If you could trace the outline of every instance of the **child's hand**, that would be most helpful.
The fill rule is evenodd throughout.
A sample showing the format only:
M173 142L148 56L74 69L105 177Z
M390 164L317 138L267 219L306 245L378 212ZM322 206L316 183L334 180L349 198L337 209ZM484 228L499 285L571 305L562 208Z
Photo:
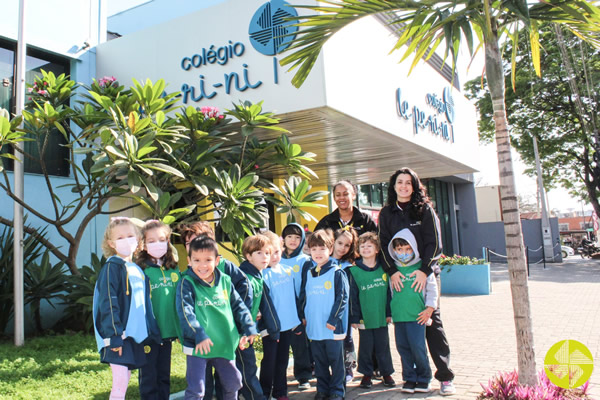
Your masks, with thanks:
M258 312L257 316L256 321L259 321L262 317L262 316L260 312Z
M239 345L240 346L238 346L240 350L244 350L246 347L248 343L249 339L247 336L243 336L240 338Z
M354 323L352 324L350 325L355 329L359 329L359 324Z
M304 319L302 319L302 323L305 327L306 325L306 320Z
M390 284L393 290L400 292L404 286L403 287L402 279L405 279L405 277L402 273L398 271L393 274L390 278Z
M427 276L425 273L419 270L417 270L412 273L408 276L411 277L416 276L411 288L414 288L415 292L417 292L421 293L424 289L426 284Z
M335 330L335 326L332 325L328 323L326 325L327 329L334 331Z
M392 322L392 317L386 317L386 320L387 324L391 324Z
M118 352L119 357L122 356L122 347L119 347L115 348L110 349L114 352Z
M417 322L421 325L425 325L430 318L435 308L431 307L427 307L425 310L418 314Z
M207 355L210 351L210 349L213 344L213 343L210 338L207 338L199 343L195 346L195 350L196 352L201 354L202 355Z

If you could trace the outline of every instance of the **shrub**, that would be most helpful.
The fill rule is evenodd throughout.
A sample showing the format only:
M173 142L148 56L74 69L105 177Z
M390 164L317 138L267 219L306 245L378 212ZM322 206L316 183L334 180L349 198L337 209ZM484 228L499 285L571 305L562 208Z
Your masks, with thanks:
M458 255L448 256L442 254L438 262L439 266L452 265L465 265L469 264L476 265L485 264L486 260L483 259L471 258L467 256L462 256Z
M537 385L533 386L521 386L518 381L518 371L500 373L489 380L488 385L481 385L483 390L477 398L477 400L582 400L591 399L587 393L589 381L579 388L569 389L564 389L553 384L546 375L544 371L539 372L539 381Z

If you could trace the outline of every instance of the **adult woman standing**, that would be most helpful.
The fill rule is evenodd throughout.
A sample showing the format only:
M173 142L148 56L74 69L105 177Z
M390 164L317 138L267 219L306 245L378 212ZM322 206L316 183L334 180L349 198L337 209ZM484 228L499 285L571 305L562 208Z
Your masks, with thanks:
M392 289L399 292L403 289L402 279L405 278L397 269L388 251L388 244L397 232L406 228L410 230L416 239L419 253L422 260L422 267L409 276L416 276L413 285L405 289L422 292L428 275L432 273L439 275L439 268L436 263L441 254L442 247L439 220L427 195L425 188L414 171L408 168L401 168L390 177L387 204L381 211L379 217L379 234L383 258L383 267L390 276L390 284ZM450 351L443 327L438 306L431 318L434 323L426 328L426 334L429 350L437 370L434 377L441 382L439 394L446 395L454 394L455 390L452 382L454 375L449 365Z

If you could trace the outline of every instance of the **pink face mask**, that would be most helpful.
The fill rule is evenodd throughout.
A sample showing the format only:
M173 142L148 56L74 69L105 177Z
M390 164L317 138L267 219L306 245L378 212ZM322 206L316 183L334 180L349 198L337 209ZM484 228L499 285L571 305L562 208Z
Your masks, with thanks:
M147 251L149 255L155 259L160 259L166 254L168 247L168 242L166 241L157 241L159 242L146 243Z
M127 237L129 238L119 239L115 241L115 245L117 254L122 257L129 257L134 252L138 245L137 237Z

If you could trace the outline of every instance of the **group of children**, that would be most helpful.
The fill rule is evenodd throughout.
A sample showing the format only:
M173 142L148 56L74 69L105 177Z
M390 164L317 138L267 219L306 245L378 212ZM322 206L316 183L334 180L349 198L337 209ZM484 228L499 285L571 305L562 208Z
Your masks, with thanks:
M246 238L241 249L245 260L239 267L220 256L213 231L208 223L199 222L182 227L180 234L187 251L188 269L180 274L170 241L171 229L159 221L147 221L140 234L131 220L120 217L112 219L104 234L103 251L109 258L99 274L94 295L94 325L101 361L110 364L113 380L110 399L124 399L132 368L138 369L141 399L168 399L170 391L170 364L172 341L179 339L187 358L185 399L201 399L216 392L218 398L233 400L241 394L245 400L287 399L287 371L290 345L294 355L294 374L301 390L309 388L313 373L317 380L317 399L344 399L346 380L352 378L354 346L351 329L359 329L358 372L364 375L359 386L370 389L375 369L379 369L385 386L395 386L387 325L394 322L396 345L402 360L403 392L428 392L431 375L425 342L425 327L437 303L436 278L428 279L424 295L412 290L390 291L387 277L379 262L380 245L376 233L367 232L358 237L352 228L335 231L317 230L306 239L304 230L297 224L286 225L281 237L269 231ZM410 284L410 274L421 265L413 233L405 229L396 234L389 249L406 284ZM264 354L258 375L253 343L260 334ZM309 255L302 252L306 244Z

